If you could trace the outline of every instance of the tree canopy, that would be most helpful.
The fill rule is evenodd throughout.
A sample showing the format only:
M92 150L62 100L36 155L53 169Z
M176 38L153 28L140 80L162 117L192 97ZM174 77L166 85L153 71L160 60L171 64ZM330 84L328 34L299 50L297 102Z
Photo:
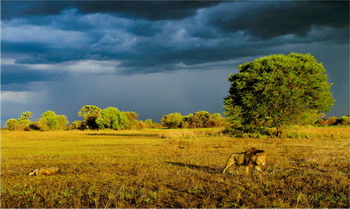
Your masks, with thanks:
M277 129L296 123L307 114L314 113L318 114L328 111L334 102L330 89L331 85L327 80L326 69L310 54L304 54L292 53L288 55L279 54L260 58L253 61L238 65L239 73L231 75L228 80L232 83L229 91L229 95L224 98L226 114L232 122L248 126L258 126L277 127Z
M14 118L9 119L6 123L6 127L10 130L27 130L29 129L31 114L32 116L32 112L29 112L28 111L21 113L21 115L17 118L19 119L12 119Z
M84 119L84 126L85 126L89 129L97 129L101 126L97 123L96 119L101 117L101 111L102 111L99 107L92 105L84 105L80 110L78 113L78 115L83 117Z
M97 121L97 123L101 129L108 128L112 129L119 130L125 129L129 127L129 121L127 117L124 113L120 111L115 107L106 107L108 108L102 110L101 112L101 116L97 118L96 123Z
M66 116L64 115L55 115L57 114L53 111L47 111L43 113L41 118L38 120L37 124L40 130L46 131L51 130L64 130L69 122Z

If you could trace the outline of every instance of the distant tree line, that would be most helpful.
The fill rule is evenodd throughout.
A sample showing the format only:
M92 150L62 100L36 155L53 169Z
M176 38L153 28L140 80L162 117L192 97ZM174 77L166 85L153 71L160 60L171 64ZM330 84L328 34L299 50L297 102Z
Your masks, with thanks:
M181 128L205 128L229 126L235 125L233 122L229 123L226 118L225 118L218 113L213 114L206 111L199 111L185 116L180 113L171 113L163 116L160 123L155 122L150 119L144 121L138 120L138 114L134 112L124 112L119 110L115 107L109 107L102 109L93 105L85 105L79 110L78 115L84 119L80 120L74 121L69 125L69 121L65 115L58 115L53 111L47 111L42 113L41 117L35 121L31 121L32 113L27 111L22 113L17 119L9 119L6 123L6 128L9 130L23 130L27 131L32 130L48 131L53 130L92 130L107 129L120 130L133 129L156 128L168 128L172 129ZM299 120L299 125L333 126L346 126L350 125L350 120L349 116L323 118L322 117L311 112Z
M7 129L12 130L23 130L27 131L32 130L40 130L44 131L55 130L65 130L69 122L66 116L64 115L58 115L53 111L47 111L43 113L41 118L34 122L30 121L30 119L32 114L32 112L28 112L28 111L23 113L17 118L19 119L9 119L6 123L6 125Z
M190 114L186 116L184 116L180 113L171 113L162 117L161 122L162 125L168 128L202 128L219 127L223 126L225 123L225 118L223 117L218 113L216 113L212 114L206 111L200 111L193 114Z
M92 105L84 105L77 114L82 117L83 117L83 121L73 121L69 128L70 129L81 129L79 130L89 129L93 130L104 129L124 130L127 129L140 129L145 127L144 123L138 119L138 114L134 112L124 112L119 110L115 107L109 107L102 109L96 106Z

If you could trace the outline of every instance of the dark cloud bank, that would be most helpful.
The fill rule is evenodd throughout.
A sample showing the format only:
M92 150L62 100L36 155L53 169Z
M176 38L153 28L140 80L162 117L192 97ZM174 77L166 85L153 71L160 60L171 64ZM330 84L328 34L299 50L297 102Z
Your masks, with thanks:
M133 110L140 113L142 120L148 117L158 120L164 114L177 111L187 113L205 109L214 112L222 112L222 99L227 93L229 84L226 80L230 73L234 73L238 64L269 54L297 52L304 53L312 53L326 67L330 82L334 83L332 90L336 102L330 113L332 115L344 115L349 113L349 2L297 2L211 2L207 1L199 2L162 1L146 2L96 1L18 2L2 1L2 7L2 97L2 119L5 120L27 110L37 111L35 117L47 109L58 111L62 114L67 114L71 120L77 119L76 113L83 104L95 104L102 107L116 106L124 110Z

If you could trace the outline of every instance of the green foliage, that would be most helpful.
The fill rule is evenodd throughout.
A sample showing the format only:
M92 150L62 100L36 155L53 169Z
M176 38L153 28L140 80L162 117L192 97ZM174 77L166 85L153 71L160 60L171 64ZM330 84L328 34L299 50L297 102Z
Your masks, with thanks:
M139 115L137 113L133 112L123 112L123 114L127 117L129 122L129 127L127 128L132 129L140 129L144 127L143 123L141 122L143 121L139 121L138 118Z
M334 101L330 92L330 85L327 81L327 76L324 68L311 54L302 54L292 53L288 55L273 55L257 59L251 62L239 65L239 73L233 74L228 78L231 83L229 95L225 97L224 102L226 111L226 115L230 118L230 121L244 125L274 127L280 128L297 123L308 114L312 113L319 114L328 110L333 105Z
M18 125L18 121L15 119L12 118L6 121L6 128L9 130L14 130L16 129Z
M188 116L185 116L183 121L182 126L184 128L201 128L218 127L223 125L225 121L225 119L218 113L212 114L206 111L200 111L193 114L189 114Z
M266 138L275 135L275 130L274 130L270 128L253 126L240 126L238 127L228 127L224 130L223 134L228 134L235 137L242 138Z
M336 125L337 119L337 117L336 117L332 116L334 117L330 117L326 120L326 124L330 126L332 125Z
M183 116L179 113L171 113L162 117L161 122L162 125L169 128L205 128L216 127L220 127L224 125L226 120L219 113L212 114L206 111L199 111L195 113L187 115L188 116Z
M153 121L151 120L153 119L148 119L143 122L144 126L144 128L151 128L149 129L154 128L162 128L164 127L160 124Z
M338 118L333 116L326 119L324 118L319 119L316 123L319 126L332 126L336 125L341 126L349 126L350 124L350 117L348 116L343 116Z
M98 129L100 125L98 124L97 123L97 118L101 117L101 110L99 107L92 105L84 105L80 110L78 113L78 115L83 117L84 119L85 120L83 122L86 127L90 129Z
M350 117L348 116L343 116L337 119L337 125L346 126L350 125Z
M181 113L170 113L170 114L163 116L161 120L161 124L165 126L165 127L172 128L180 128L181 125L184 117L183 117Z
M110 129L118 130L131 129L140 129L144 127L142 121L137 120L138 114L134 112L124 112L120 111L115 107L108 107L103 110L96 106L92 105L84 105L77 114L85 119L79 124L77 123L71 125L70 129Z
M31 122L29 126L30 129L33 130L40 130L40 128L38 124L38 122Z
M101 129L108 128L117 130L121 130L129 128L129 123L130 125L128 118L125 114L114 107L109 107L107 108L102 110L101 112L101 116L96 119L96 122Z
M47 111L43 113L42 116L37 123L38 127L43 131L54 130L62 130L66 129L66 126L69 122L66 116L64 115L55 115L57 114L53 111Z
M73 121L71 125L69 127L70 130L80 129L79 130L83 129L83 122L81 121Z
M33 112L29 112L28 111L21 113L20 117L19 115L18 121L29 121L31 117L32 113Z
M12 130L30 130L29 127L31 122L30 120L32 113L27 111L22 113L21 114L16 121L16 119L9 119L6 123L6 125L7 129Z
M184 127L193 128L210 127L211 127L210 120L211 115L209 112L205 111L200 111L193 114L191 114L186 118L188 118L185 123Z

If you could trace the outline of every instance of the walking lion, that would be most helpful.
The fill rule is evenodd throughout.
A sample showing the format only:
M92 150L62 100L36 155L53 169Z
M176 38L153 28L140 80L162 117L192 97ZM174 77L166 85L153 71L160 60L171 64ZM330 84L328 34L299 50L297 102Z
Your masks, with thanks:
M261 173L263 173L263 172L260 166L265 165L266 163L266 154L264 150L260 150L255 148L250 148L244 152L236 153L232 153L228 159L226 163L225 167L221 173L225 173L227 169L233 165L238 166L244 166L246 170L246 175L249 175L249 168L253 168ZM237 169L236 166L235 169Z

